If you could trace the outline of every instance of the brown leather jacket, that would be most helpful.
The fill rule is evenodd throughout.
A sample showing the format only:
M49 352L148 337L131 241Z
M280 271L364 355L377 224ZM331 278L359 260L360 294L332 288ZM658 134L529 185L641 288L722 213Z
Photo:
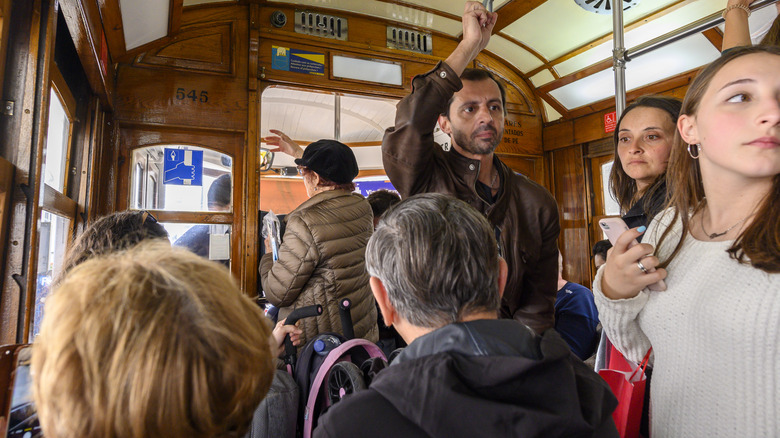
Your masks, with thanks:
M475 187L481 162L464 157L452 149L446 152L434 142L433 133L439 114L443 113L451 96L463 87L461 81L447 63L441 62L431 71L413 79L413 92L398 103L394 127L387 129L382 144L384 168L390 180L403 198L419 193L434 192L450 194L468 203L484 214L500 233L499 244L509 268L509 275L502 301L501 316L521 321L539 333L554 326L554 302L557 291L558 266L557 259L557 240L560 229L557 205L554 199L546 189L524 176L516 174L495 156L494 164L499 171L501 186L497 201L492 205L483 200L477 193Z
M365 267L365 249L373 230L373 216L369 203L360 195L341 190L333 190L319 193L304 202L286 217L286 230L279 251L279 258L274 264L271 253L262 257L259 268L265 293L270 303L280 308L279 319L283 319L295 308L318 304L323 305L323 314L316 318L308 318L300 321L304 343L323 331L343 333L339 314L338 305L340 299L349 298L352 302L352 318L356 337L365 338L373 342L378 340L376 304L369 286L369 277Z

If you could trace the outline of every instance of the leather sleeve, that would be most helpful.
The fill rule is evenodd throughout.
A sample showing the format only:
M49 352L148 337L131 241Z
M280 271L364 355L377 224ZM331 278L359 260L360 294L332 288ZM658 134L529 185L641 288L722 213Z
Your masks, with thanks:
M558 263L558 250L557 241L560 231L559 216L557 206L550 195L550 204L540 210L540 224L542 240L539 257L535 264L528 266L522 281L522 289L524 298L521 306L516 309L512 317L524 323L530 327L538 334L554 327L554 305L557 293Z
M383 163L386 173L393 185L403 198L421 192L432 175L427 166L431 161L435 151L442 149L435 143L433 134L439 115L446 110L446 106L452 95L462 87L461 81L450 67L445 62L439 62L435 68L426 74L415 77L412 82L412 93L403 98L397 105L395 125L386 130L382 144Z
M282 244L279 249L279 258L274 264L271 254L266 254L262 257L259 269L265 294L270 303L278 307L288 307L296 300L317 266L319 258L319 252L311 232L308 226L298 215L289 217Z

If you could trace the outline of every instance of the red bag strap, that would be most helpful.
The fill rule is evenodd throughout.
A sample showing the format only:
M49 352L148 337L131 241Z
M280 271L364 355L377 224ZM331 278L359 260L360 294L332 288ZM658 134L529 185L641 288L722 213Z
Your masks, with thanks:
M637 367L632 374L629 379L629 381L633 381L634 378L637 372L641 369L643 374L644 374L649 361L649 358L652 352L652 346L647 352L642 361Z

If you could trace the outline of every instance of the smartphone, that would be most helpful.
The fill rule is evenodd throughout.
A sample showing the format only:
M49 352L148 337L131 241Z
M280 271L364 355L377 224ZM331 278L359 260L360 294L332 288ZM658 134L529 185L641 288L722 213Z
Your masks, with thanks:
M599 225L604 232L611 243L614 246L620 235L629 230L629 226L620 218L616 217L614 218L604 218L599 220ZM648 286L649 290L662 291L666 290L666 286L664 280L659 280L659 281ZM630 248L638 244L638 241L635 239L629 243L628 248ZM656 268L648 268L648 272L654 272Z
M32 400L32 385L30 371L31 348L28 344L17 349L14 362L15 367L12 375L11 394L7 416L7 423L6 438L39 438L43 436L38 420L37 412Z

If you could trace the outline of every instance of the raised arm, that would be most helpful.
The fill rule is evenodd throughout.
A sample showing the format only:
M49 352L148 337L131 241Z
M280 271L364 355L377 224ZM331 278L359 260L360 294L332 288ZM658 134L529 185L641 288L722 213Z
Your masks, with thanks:
M725 20L725 27L722 46L722 51L735 47L752 45L748 20L749 14L747 8L754 0L728 0L726 8L727 10L724 16Z
M434 154L441 151L433 140L433 132L439 115L444 112L451 96L463 86L459 77L477 55L487 44L498 15L486 11L482 4L473 1L466 3L463 19L463 39L447 59L427 74L415 77L412 83L412 93L400 101L397 107L395 125L387 130L383 139L382 148L384 169L394 186L404 198L425 190L428 181L433 177L432 162Z
M497 14L488 12L481 3L473 1L468 1L465 6L464 14L462 18L463 32L463 37L461 41L455 49L445 61L459 77L467 67L488 44L493 29L496 23L497 18Z

